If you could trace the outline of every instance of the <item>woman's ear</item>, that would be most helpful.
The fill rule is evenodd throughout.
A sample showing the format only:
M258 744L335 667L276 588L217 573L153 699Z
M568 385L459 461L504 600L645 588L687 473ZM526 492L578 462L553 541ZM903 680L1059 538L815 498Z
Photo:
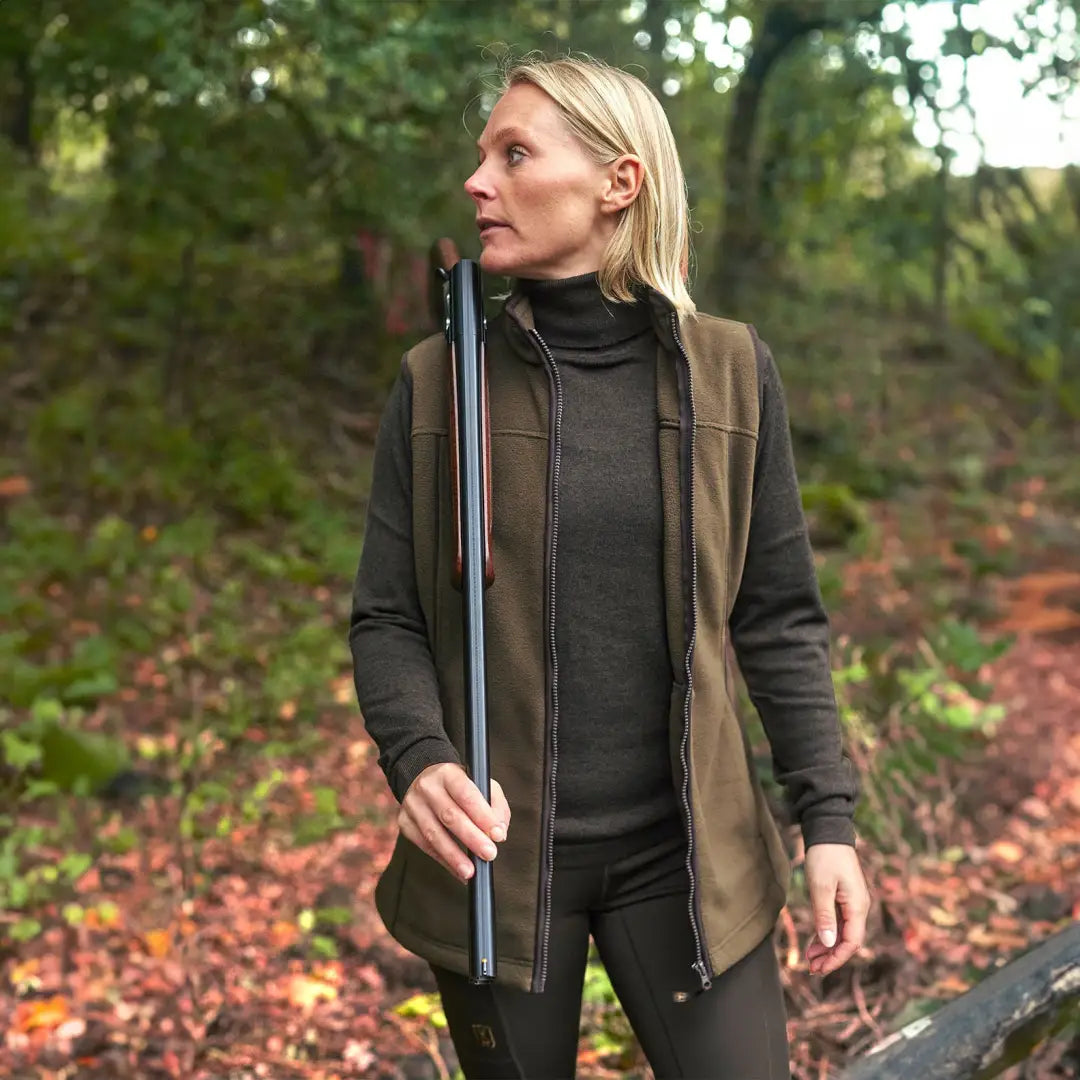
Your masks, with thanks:
M602 198L602 211L610 213L621 212L634 202L640 191L644 177L644 167L640 159L634 155L622 155L608 166L608 183Z

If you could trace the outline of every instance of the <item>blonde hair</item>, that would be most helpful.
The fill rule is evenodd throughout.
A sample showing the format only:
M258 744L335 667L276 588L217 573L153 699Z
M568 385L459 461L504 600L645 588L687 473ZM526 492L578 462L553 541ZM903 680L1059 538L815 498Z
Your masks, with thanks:
M500 94L517 84L530 83L545 92L556 104L574 134L597 165L607 165L623 154L634 154L642 160L644 176L638 196L624 212L603 255L597 280L605 297L627 303L636 299L630 289L636 283L648 284L669 299L680 315L689 315L697 310L686 286L690 252L689 213L685 179L669 121L659 101L638 77L584 54L548 59L534 53L503 65Z

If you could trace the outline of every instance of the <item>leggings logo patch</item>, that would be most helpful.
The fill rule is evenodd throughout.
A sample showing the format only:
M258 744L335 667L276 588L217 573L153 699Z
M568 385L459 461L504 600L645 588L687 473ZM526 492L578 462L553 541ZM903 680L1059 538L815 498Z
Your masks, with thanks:
M494 1035L490 1026L482 1024L472 1024L472 1030L477 1042L483 1049L493 1049L496 1044Z

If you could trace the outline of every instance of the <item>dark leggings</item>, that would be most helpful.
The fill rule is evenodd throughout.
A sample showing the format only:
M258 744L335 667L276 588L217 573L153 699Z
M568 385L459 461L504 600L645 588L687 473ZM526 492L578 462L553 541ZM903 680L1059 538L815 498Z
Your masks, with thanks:
M556 845L546 990L540 995L498 985L472 986L465 977L432 964L453 1044L467 1080L567 1080L574 1077L581 1016L581 1003L590 932L621 1005L657 1078L677 1077L716 1080L790 1080L786 1016L775 949L770 934L744 958L714 979L711 989L687 1002L674 1002L672 994L701 986L691 968L695 950L689 919L685 840L678 820L611 843Z

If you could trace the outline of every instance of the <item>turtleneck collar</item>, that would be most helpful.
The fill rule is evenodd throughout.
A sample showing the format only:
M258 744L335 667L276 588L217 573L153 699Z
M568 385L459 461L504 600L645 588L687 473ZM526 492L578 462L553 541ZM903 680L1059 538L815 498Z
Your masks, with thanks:
M589 349L607 348L637 336L652 327L652 316L648 302L621 303L608 300L602 296L596 271L560 280L517 279L517 289L528 299L536 329L548 344L556 348Z

